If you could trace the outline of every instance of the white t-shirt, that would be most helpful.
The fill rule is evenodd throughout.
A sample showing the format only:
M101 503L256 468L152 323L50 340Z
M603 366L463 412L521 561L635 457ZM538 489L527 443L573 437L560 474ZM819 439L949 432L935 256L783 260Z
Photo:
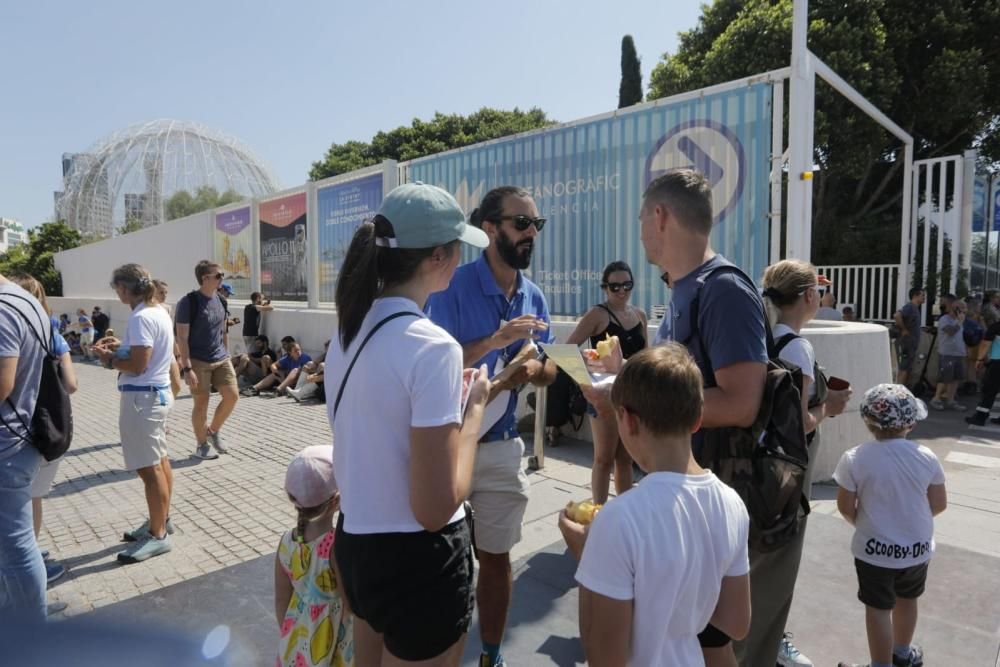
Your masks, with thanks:
M933 536L934 523L927 496L928 486L945 483L943 468L934 453L926 447L905 439L867 442L844 453L834 473L837 485L858 495L858 510L855 533L852 540L852 553L857 559L876 566L901 569L929 561L935 548Z
M127 385L166 387L170 385L169 369L173 354L174 339L173 332L173 321L163 308L139 303L129 316L124 334L121 340L121 349L139 346L152 348L152 355L145 371L137 376L122 372L118 380L119 386Z
M397 532L418 532L424 530L414 517L410 504L409 471L411 452L410 429L461 423L461 404L463 357L461 347L448 333L423 316L417 304L406 298L390 297L375 300L359 332L345 352L339 343L339 335L335 333L326 358L325 374L328 414L334 435L334 470L341 496L345 530L354 534ZM335 421L333 411L344 374L368 332L382 319L397 312L416 312L420 317L400 317L384 325L368 342L349 376ZM460 506L449 522L464 518L464 510Z
M635 489L609 502L598 514L590 530L576 576L577 582L593 592L617 600L633 600L633 621L628 664L645 667L656 666L704 665L697 634L704 630L717 604L723 576L742 576L749 572L748 549L749 520L746 509L736 492L718 480L710 471L698 476L658 471L647 476Z
M811 381L809 393L810 399L816 396L815 371L814 367L815 361L815 354L811 343L799 334L799 337L792 340L779 352L779 358L797 365L801 368L804 377L808 377ZM787 324L779 323L773 329L773 336L775 343L788 334L796 334Z

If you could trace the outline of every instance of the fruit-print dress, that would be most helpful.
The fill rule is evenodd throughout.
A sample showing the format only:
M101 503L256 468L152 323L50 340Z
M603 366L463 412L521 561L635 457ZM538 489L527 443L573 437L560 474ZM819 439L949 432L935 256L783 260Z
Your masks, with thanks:
M293 538L293 530L282 535L278 553L280 565L291 581L293 592L280 631L279 653L276 662L277 667L354 667L353 618L346 613L332 565L333 531L328 532L309 542L299 543Z

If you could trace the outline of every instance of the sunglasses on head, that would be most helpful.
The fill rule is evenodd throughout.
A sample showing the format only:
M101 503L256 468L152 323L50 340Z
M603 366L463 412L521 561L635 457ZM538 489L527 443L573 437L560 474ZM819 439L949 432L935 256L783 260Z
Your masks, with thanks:
M622 290L626 292L631 292L634 287L634 281L630 280L622 283L613 282L603 283L601 287L609 290L613 293L617 293Z
M499 220L511 220L513 223L516 230L522 232L527 230L532 225L535 227L536 231L540 232L546 223L546 218L540 217L534 218L524 215L514 215L512 216L499 216Z

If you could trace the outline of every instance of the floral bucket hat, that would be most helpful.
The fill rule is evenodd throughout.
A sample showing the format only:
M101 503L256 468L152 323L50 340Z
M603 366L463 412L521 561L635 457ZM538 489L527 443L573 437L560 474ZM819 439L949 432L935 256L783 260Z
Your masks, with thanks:
M886 431L901 430L912 427L916 422L925 419L928 415L926 404L921 400L917 398L903 385L886 383L877 385L866 391L862 398L860 409L862 416L869 424Z

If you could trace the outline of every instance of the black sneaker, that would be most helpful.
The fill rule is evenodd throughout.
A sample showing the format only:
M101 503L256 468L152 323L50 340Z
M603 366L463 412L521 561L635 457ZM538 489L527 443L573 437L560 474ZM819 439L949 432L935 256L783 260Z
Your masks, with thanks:
M986 423L989 414L976 410L972 415L965 417L965 422L971 425L980 426L984 426Z
M996 417L989 419L990 423L1000 425L1000 417Z

